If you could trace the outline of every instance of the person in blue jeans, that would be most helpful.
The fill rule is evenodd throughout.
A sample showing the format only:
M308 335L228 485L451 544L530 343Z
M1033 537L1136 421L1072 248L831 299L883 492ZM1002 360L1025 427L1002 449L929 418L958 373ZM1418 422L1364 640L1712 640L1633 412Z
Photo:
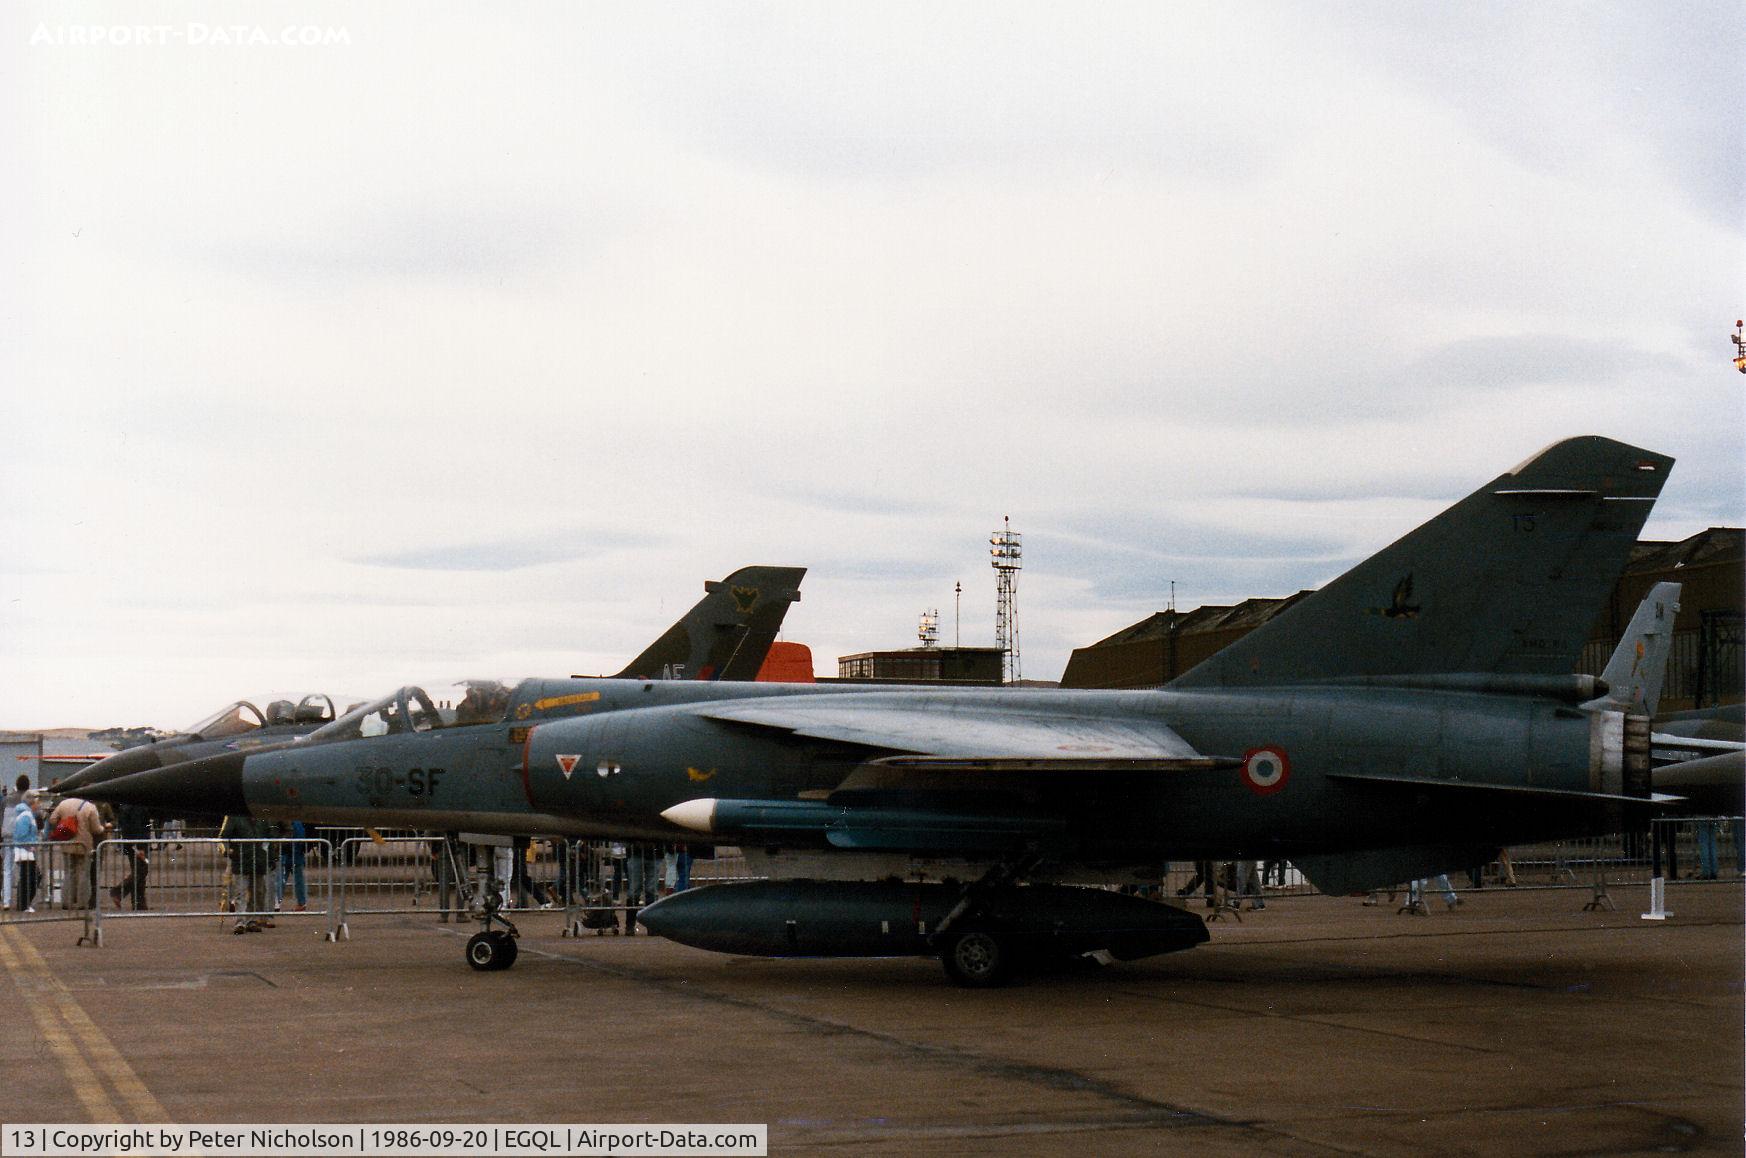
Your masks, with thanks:
M1447 874L1440 874L1436 877L1416 879L1410 883L1408 896L1409 906L1418 911L1424 907L1423 895L1424 890L1427 885L1441 892L1447 908L1452 910L1462 903L1454 890Z
M275 909L281 908L284 897L286 881L289 875L295 901L296 911L306 911L307 905L305 827L301 821L293 821L286 829L287 840L281 842L275 868L271 895Z
M1699 880L1716 880L1718 876L1718 863L1716 833L1717 820L1701 819L1694 822L1696 840L1699 863Z

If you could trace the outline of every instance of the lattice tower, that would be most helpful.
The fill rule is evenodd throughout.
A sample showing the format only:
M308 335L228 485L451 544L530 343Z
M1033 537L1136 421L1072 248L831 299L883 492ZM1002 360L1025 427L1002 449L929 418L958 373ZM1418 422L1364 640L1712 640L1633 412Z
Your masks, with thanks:
M1021 679L1021 658L1016 597L1017 577L1022 565L1022 535L1010 528L1010 516L1003 518L1003 529L993 532L990 537L992 565L997 574L997 611L996 634L997 646L1002 650L1005 682L1014 683Z

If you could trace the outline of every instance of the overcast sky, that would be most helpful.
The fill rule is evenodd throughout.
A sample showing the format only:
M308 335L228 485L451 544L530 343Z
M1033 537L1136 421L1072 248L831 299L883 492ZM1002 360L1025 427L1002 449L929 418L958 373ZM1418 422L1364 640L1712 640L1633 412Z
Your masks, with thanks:
M811 645L821 675L845 652L913 644L918 613L937 606L948 642L961 579L963 643L992 645L995 595L986 537L1009 514L1026 548L1018 601L1025 676L1058 678L1069 652L1166 605L1172 580L1182 609L1318 585L1552 440L1602 432L1679 458L1647 534L1669 538L1744 521L1742 392L1728 335L1746 305L1746 5L1726 4L687 5L13 3L0 10L0 304L5 433L0 465L0 727L185 725L226 700L268 689L377 693L410 680L615 671L721 576L747 562L811 568L785 636Z

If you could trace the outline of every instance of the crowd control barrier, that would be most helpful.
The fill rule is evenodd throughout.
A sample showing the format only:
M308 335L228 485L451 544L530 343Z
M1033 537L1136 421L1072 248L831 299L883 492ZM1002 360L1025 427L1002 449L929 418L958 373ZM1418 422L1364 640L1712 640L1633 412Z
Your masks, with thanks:
M673 890L755 877L738 848L702 848L634 841L501 838L501 847L426 833L320 828L312 836L227 840L175 828L148 840L105 840L87 857L69 842L36 842L26 862L13 861L12 906L0 914L6 922L83 922L82 942L101 946L105 927L119 921L207 918L227 930L253 921L308 925L332 942L349 938L353 919L386 914L426 914L439 921L468 921L483 915L487 895L496 893L505 916L541 908L562 910L564 936L630 932L638 910ZM1610 887L1646 887L1650 894L1648 919L1665 919L1677 886L1746 878L1746 821L1736 815L1659 818L1643 832L1515 846L1487 863L1450 874L1450 888L1464 894L1480 889L1566 890L1587 909L1613 909ZM1315 886L1283 858L1250 861L1170 862L1157 876L1105 883L1223 917L1317 893ZM1371 896L1408 897L1401 911L1426 911L1409 881ZM21 862L34 866L33 912L22 912L26 881Z
M84 921L93 890L91 874L94 868L93 859L72 841L42 841L17 844L7 841L3 846L6 863L0 897L5 903L0 918L11 923L39 923Z
M88 920L84 939L101 946L104 923L149 919L203 917L244 924L283 920L323 926L326 940L334 940L336 919L333 873L318 866L330 862L328 841L316 838L219 839L212 837L105 840L97 846L94 866L98 888L97 904L81 914Z

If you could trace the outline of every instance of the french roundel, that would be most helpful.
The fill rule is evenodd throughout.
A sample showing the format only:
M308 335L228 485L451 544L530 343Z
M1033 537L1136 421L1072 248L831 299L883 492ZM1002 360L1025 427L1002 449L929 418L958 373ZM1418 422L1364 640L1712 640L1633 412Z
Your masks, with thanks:
M1289 758L1283 749L1275 747L1262 747L1245 752L1242 769L1242 779L1251 791L1259 795L1269 795L1279 792L1285 787L1290 775Z

